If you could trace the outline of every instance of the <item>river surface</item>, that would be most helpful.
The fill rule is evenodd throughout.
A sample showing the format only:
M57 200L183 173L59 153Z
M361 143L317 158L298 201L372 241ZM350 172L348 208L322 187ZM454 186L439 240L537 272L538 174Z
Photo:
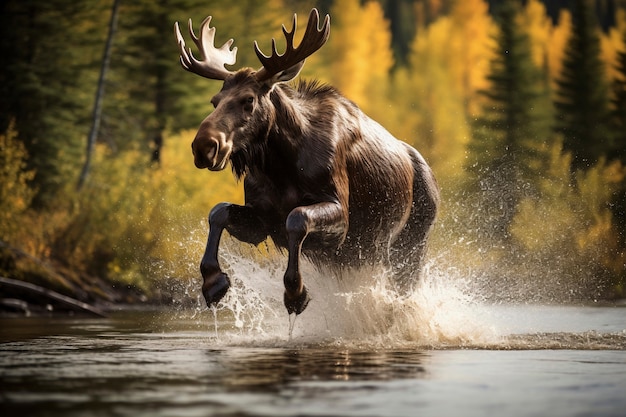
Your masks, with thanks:
M254 289L235 286L218 310L167 308L156 311L117 311L108 318L38 318L0 319L0 415L5 416L358 416L626 416L626 307L622 305L547 305L487 303L472 297L461 287L429 285L410 297L393 296L382 287L332 288L323 293L313 284L310 292L317 295L289 332L290 322L280 303L280 282Z

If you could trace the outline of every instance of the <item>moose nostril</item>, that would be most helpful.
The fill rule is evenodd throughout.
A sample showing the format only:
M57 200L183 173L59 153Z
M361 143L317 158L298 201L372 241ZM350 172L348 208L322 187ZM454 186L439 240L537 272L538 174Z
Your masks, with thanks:
M214 158L216 154L217 148L215 147L211 147L213 148L209 149L206 155L206 156L209 161L213 161Z

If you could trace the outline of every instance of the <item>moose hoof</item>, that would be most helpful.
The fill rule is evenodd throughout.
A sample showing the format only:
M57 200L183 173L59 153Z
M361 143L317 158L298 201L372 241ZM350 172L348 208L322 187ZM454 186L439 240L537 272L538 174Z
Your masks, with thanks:
M301 314L305 309L311 300L305 286L300 295L293 298L289 297L286 291L284 297L284 303L289 315L293 313L297 315Z
M219 272L213 279L207 280L205 278L205 282L203 285L202 292L207 304L209 307L214 304L217 304L224 296L228 290L230 286L230 280L226 274Z

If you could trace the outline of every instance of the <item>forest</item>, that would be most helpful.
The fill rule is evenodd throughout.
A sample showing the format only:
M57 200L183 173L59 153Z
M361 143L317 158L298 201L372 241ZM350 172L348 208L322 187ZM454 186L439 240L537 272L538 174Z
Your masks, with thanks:
M429 250L430 263L441 269L452 268L482 288L488 300L592 302L626 297L626 2L616 0L526 1L508 0L238 0L82 0L5 0L0 7L1 54L0 83L0 276L40 285L85 302L133 303L150 301L178 302L187 288L199 286L198 263L204 247L209 209L220 201L244 202L242 186L229 171L207 172L194 168L190 145L198 125L211 110L210 99L222 86L181 69L172 25L192 18L196 27L208 15L213 15L217 46L232 37L239 49L236 68L260 66L252 46L255 39L262 50L269 50L272 37L284 46L281 24L289 25L294 11L303 20L313 6L332 16L330 42L308 60L299 77L330 83L401 140L416 147L434 169L443 195L442 208Z

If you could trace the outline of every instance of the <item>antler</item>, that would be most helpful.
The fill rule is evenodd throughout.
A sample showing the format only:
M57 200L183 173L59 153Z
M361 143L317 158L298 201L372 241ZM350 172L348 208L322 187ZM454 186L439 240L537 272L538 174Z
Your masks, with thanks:
M322 47L328 39L330 32L330 16L327 14L320 30L318 29L319 21L319 12L314 7L310 14L306 30L300 45L294 49L293 42L297 24L297 18L295 13L293 17L292 30L289 32L283 24L282 29L287 43L286 50L282 55L277 52L275 39L272 39L272 52L271 56L264 55L260 50L256 40L253 45L258 58L263 66L257 73L257 78L262 81L268 79L274 75L295 65L302 61Z
M219 48L215 48L214 44L215 32L215 28L209 26L212 17L208 16L201 24L200 29L200 38L196 37L192 27L192 22L189 18L188 25L189 33L201 54L202 60L198 60L192 55L191 48L186 49L184 40L179 28L178 22L175 23L175 33L180 52L180 61L183 68L191 72L210 79L219 80L223 80L233 72L225 69L223 65L233 65L236 61L237 46L230 50L230 46L234 43L232 38Z

